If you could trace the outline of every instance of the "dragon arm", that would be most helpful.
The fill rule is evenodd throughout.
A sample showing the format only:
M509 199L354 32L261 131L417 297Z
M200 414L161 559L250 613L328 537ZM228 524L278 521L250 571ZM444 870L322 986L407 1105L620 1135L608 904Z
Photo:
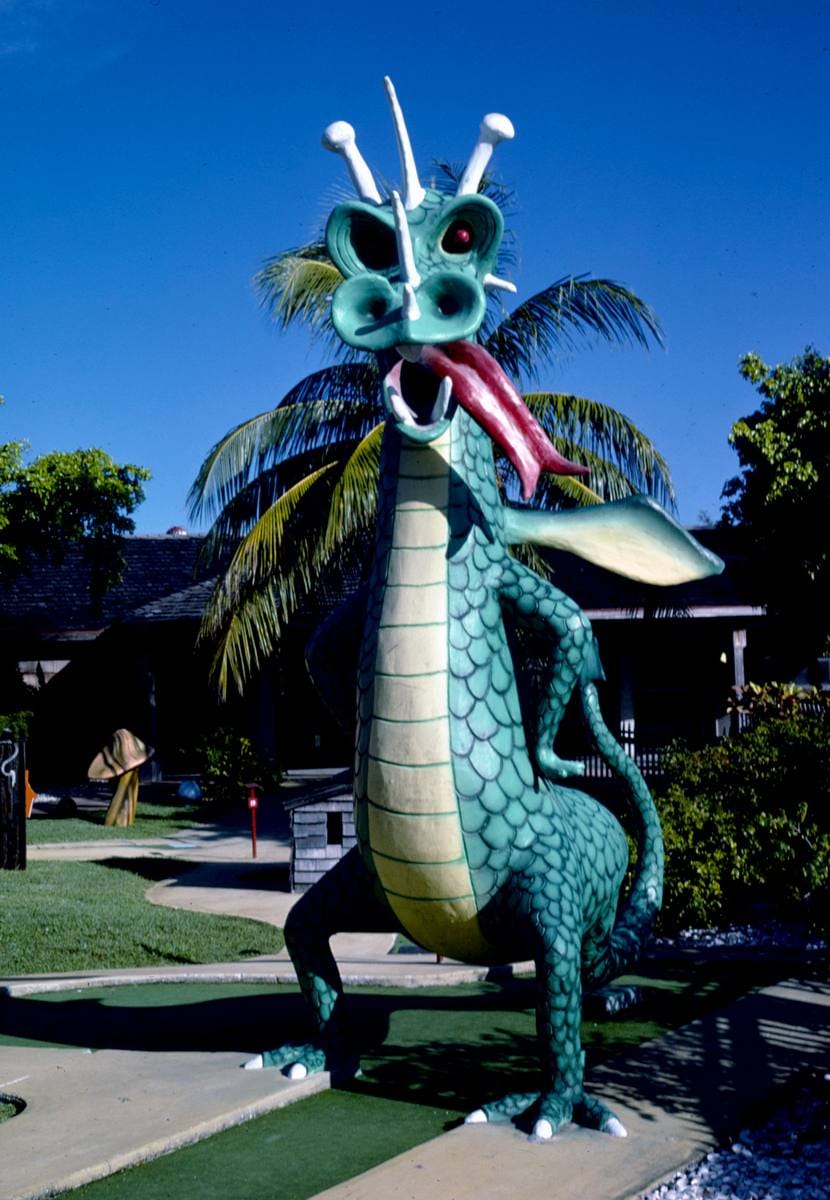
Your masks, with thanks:
M655 585L673 585L722 573L724 565L720 558L705 548L650 497L634 496L623 500L570 510L553 512L505 507L505 536L508 544L530 543L568 551L592 563L633 580Z
M536 746L537 765L543 774L554 779L582 773L584 765L560 759L554 752L553 744L566 708L577 682L603 678L598 653L589 621L578 605L561 591L516 560L507 558L503 568L500 583L501 600L519 622L537 631L553 634L556 644L545 694L539 707Z

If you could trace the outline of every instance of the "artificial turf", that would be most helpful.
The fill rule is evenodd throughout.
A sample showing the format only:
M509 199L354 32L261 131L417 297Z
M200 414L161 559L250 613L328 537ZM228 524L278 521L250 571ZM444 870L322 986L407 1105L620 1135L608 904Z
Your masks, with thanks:
M533 1090L537 1068L534 1027L534 981L503 976L500 981L453 988L411 989L350 989L351 1014L362 1056L363 1078L217 1135L188 1148L74 1191L72 1200L166 1200L171 1195L213 1200L303 1200L445 1131L483 1101L510 1090ZM89 1047L237 1050L246 1053L305 1035L305 1016L297 990L264 985L197 985L181 984L22 998L0 1002L0 1027L7 1030L3 1043L79 1045ZM590 1071L594 1065L732 999L749 988L781 977L781 964L687 959L653 964L635 979L645 992L642 1004L635 1010L601 1022L585 1021L582 1031ZM164 1020L141 1018L147 1006L165 1007Z
M168 876L179 876L191 866L171 859L112 859L101 862L31 861L24 872L0 872L0 975L5 976L111 968L232 961L277 952L283 945L282 931L273 926L241 918L222 917L160 907L147 902L143 896L150 885Z

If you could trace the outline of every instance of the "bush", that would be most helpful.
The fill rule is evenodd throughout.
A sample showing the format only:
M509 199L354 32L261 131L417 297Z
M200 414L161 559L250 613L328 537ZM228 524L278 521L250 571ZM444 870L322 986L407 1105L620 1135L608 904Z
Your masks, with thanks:
M250 782L258 782L266 792L275 790L279 785L281 777L280 770L256 752L250 739L229 725L220 725L204 738L196 749L204 791L207 799L221 808L231 808L242 805L244 798L244 785Z
M19 710L12 712L0 714L0 733L9 730L12 738L19 741L25 739L28 735L33 714L32 710Z
M723 925L762 914L783 919L807 919L812 926L827 926L830 898L830 719L797 711L794 716L763 718L751 729L699 750L675 749L668 757L667 772L656 799L666 842L666 884L661 926L670 931L686 926Z

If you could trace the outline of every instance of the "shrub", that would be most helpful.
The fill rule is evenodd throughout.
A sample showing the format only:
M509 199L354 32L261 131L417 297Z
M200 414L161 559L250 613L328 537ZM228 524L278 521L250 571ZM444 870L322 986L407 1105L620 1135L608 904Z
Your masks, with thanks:
M24 740L28 735L33 714L32 710L18 710L13 712L0 714L0 734L7 730L11 733L12 738L16 740Z
M258 782L267 793L280 785L280 770L257 753L250 739L229 725L220 725L204 737L196 749L206 798L221 808L241 807L244 800L244 785L249 782Z
M795 715L762 719L752 728L699 750L674 749L668 757L666 774L656 798L666 840L666 888L661 924L667 931L690 925L723 925L761 912L780 919L805 918L813 925L826 925L830 885L830 723L826 715L814 716L797 709Z

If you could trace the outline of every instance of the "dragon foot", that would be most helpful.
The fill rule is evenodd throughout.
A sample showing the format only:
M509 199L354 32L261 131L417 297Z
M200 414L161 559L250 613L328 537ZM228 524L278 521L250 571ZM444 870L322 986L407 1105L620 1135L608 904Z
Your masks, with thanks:
M243 1064L244 1069L259 1069L278 1068L288 1078L296 1080L328 1070L332 1073L332 1082L340 1082L352 1079L360 1074L359 1062L356 1056L328 1051L313 1043L286 1043L281 1047L263 1052Z
M469 1124L482 1123L505 1123L529 1109L539 1100L539 1093L515 1093L507 1095L499 1100L487 1104L467 1115L464 1122Z
M487 1104L467 1115L464 1122L468 1124L486 1123L505 1123L527 1111L534 1118L530 1140L534 1142L548 1141L566 1125L570 1122L617 1137L627 1137L627 1131L613 1112L600 1102L583 1094L575 1103L553 1092L542 1094L536 1093L520 1093L510 1094L497 1101Z

